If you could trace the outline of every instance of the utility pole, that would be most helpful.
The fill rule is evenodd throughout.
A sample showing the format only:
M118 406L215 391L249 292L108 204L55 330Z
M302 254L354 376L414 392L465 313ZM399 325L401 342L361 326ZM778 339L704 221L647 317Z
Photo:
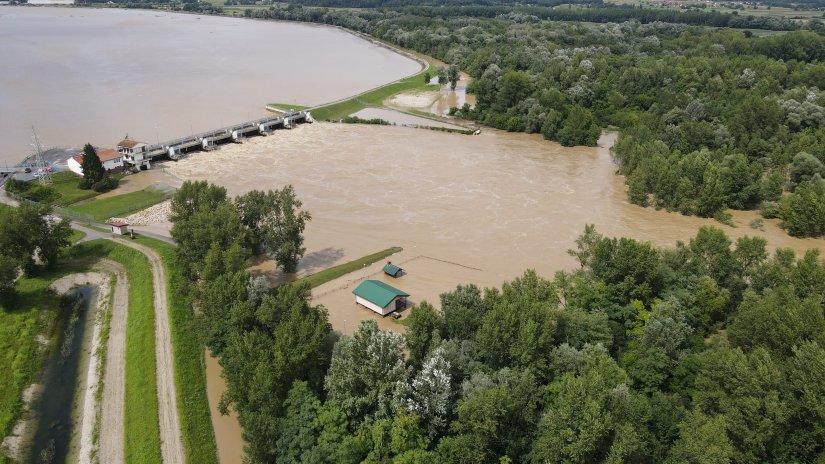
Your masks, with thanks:
M35 157L36 169L39 174L38 180L41 185L51 185L52 181L51 172L47 168L45 161L43 158L43 148L39 138L33 126L32 129L33 134L32 138Z

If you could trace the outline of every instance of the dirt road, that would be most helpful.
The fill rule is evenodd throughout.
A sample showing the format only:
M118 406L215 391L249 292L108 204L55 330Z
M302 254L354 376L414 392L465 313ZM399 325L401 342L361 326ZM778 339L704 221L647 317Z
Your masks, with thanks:
M156 329L155 334L157 370L158 411L160 430L162 459L165 464L184 464L184 455L174 379L174 368L167 296L167 282L162 259L155 251L148 247L125 240L115 238L116 242L134 249L144 254L149 260L153 278ZM101 462L115 462L102 459Z
M99 462L106 463L120 464L124 462L124 428L125 357L126 337L126 324L128 312L128 297L129 285L126 269L118 263L108 260L104 260L99 263L99 267L113 273L116 279L113 295L111 309L112 313L105 366L103 395L102 400L99 445Z

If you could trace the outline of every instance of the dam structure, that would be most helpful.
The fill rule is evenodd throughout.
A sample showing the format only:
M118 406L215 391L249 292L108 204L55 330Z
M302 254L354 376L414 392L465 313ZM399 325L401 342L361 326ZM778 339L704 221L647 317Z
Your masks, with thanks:
M314 121L310 112L306 111L293 111L244 122L205 132L153 144L148 144L129 139L122 140L117 146L117 151L123 158L123 165L143 170L151 168L151 162L157 158L167 156L174 161L185 157L188 152L196 150L208 151L214 149L218 143L229 142L242 143L248 136L257 135L266 136L279 128L289 129L300 123L310 123Z

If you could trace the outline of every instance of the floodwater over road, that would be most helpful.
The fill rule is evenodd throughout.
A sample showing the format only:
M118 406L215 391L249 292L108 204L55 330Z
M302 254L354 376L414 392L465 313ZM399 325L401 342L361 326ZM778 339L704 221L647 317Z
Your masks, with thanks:
M29 153L32 124L46 145L80 146L86 142L109 148L125 135L148 142L182 136L262 116L266 102L313 105L352 95L416 72L421 67L417 62L337 29L300 24L166 13L146 10L0 7L0 130L0 165L16 163Z

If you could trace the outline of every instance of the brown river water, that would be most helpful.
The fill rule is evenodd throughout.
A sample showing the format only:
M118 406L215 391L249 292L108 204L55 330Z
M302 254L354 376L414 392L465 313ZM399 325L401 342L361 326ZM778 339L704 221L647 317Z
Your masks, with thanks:
M337 29L318 26L136 10L12 7L0 6L0 134L0 166L17 163L30 152L32 125L46 146L81 146L86 142L109 148L127 134L139 140L154 142L221 127L265 115L264 105L271 102L306 105L314 105L352 95L417 72L421 68L417 62Z
M825 240L791 238L773 220L766 220L762 231L748 226L757 213L732 211L735 228L710 220L629 205L622 176L618 176L608 148L616 138L614 134L603 135L597 148L566 148L537 136L485 130L478 137L402 127L317 123L250 139L242 145L225 145L215 152L195 153L182 161L164 163L169 185L185 180L206 180L225 186L233 197L253 189L279 188L290 183L313 216L305 232L307 252L298 274L308 274L394 246L402 246L404 251L389 258L407 271L396 280L382 275L380 262L313 289L314 302L326 306L334 329L351 334L363 319L376 319L382 328L401 332L404 327L354 304L352 289L364 278L379 278L410 293L410 302L438 302L438 295L462 282L495 287L531 268L551 279L555 271L576 268L576 262L566 253L587 224L594 223L600 233L611 236L626 236L664 246L691 239L702 225L720 227L732 238L750 234L767 238L770 248L789 247L799 254L810 248L825 249ZM241 440L239 426L228 417L215 422L222 463L238 462ZM207 369L213 411L218 393L220 369L216 362L208 362ZM253 271L283 281L270 261L255 264Z
M180 179L208 180L226 187L231 195L292 184L313 218L305 230L307 252L298 274L308 274L394 246L404 247L404 251L389 258L407 272L397 280L383 275L380 262L313 289L314 303L326 306L334 329L350 335L362 320L374 318L382 329L403 332L401 325L355 304L352 289L365 278L381 279L411 294L410 304L426 300L438 305L438 295L460 284L475 283L481 286L499 286L530 268L551 279L555 271L576 268L576 261L566 253L587 224L594 223L601 234L631 237L666 247L693 237L701 226L717 226L730 236L757 235L767 238L770 248L790 247L800 254L811 247L825 250L825 240L797 239L788 236L775 221L765 220L764 231L752 229L748 224L758 216L752 212L732 212L736 229L710 220L634 206L627 202L623 176L618 176L608 150L616 135L604 134L597 148L565 148L536 136L484 130L481 135L471 136L400 127L315 123L262 138L252 138L242 145L225 145L217 152L197 153L184 160L166 165L166 170ZM214 418L222 464L239 462L242 439L239 424L230 417ZM220 382L220 367L214 360L206 363L213 417L219 392L213 391ZM253 270L283 281L270 261L256 264Z

